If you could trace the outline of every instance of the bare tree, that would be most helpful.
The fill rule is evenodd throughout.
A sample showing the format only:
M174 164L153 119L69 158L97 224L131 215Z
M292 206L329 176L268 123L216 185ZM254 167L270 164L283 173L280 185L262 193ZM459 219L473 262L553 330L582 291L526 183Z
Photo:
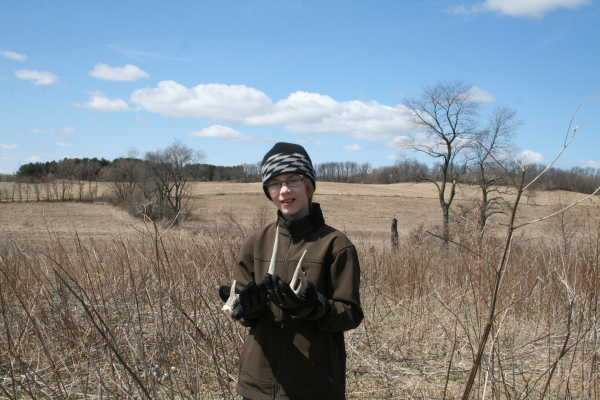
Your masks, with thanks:
M100 163L96 161L89 161L84 163L83 170L83 179L87 180L88 186L88 196L90 201L92 201L97 197L98 189L98 183L99 173L101 169Z
M522 125L522 121L518 119L516 111L504 106L496 106L490 113L487 126L477 136L473 148L473 162L471 167L475 178L475 183L479 188L481 197L478 202L477 215L477 228L481 236L490 217L494 214L502 212L503 196L507 193L502 188L506 187L508 170L497 165L494 159L501 160L514 150L512 141L517 130Z
M56 165L56 169L54 173L54 181L53 183L57 200L59 199L63 201L72 200L72 196L73 180L75 176L75 164L74 160L65 157L64 159L59 161Z
M481 368L481 364L494 321L499 314L496 310L500 293L500 288L510 255L513 238L515 231L523 227L537 223L564 213L579 204L591 198L600 192L600 185L589 196L576 200L565 206L566 202L556 211L541 218L521 223L517 225L516 220L517 210L523 193L546 173L559 158L572 141L578 128L576 127L571 131L574 115L569 125L562 150L548 166L526 184L526 175L527 169L525 164L518 164L521 171L520 177L509 177L517 192L507 226L507 235L504 248L500 253L501 257L494 268L495 276L493 289L490 294L488 319L479 337L478 348L462 398L464 400L468 400L478 372ZM547 382L539 398L543 400L558 363L570 348L566 346L569 338L570 331L566 337L563 347L555 362L549 367ZM567 324L570 325L571 315L570 310ZM573 301L571 300L571 310Z
M179 219L179 215L181 211L187 212L187 203L189 199L189 183L191 176L188 166L198 163L205 158L205 154L201 151L195 151L177 139L172 145L163 150L151 151L146 153L144 158L147 166L148 176L154 186L155 199L153 199L158 207L158 217L172 217L176 224Z
M466 157L475 137L478 117L478 103L473 100L470 94L471 86L461 81L439 82L433 86L423 88L423 92L419 97L406 99L403 104L409 111L409 119L416 128L422 131L416 135L396 144L399 149L420 152L438 160L437 169L439 179L422 175L417 181L430 181L436 186L440 204L443 214L443 229L442 236L447 244L449 237L450 208L455 196L457 181L465 173L468 163ZM447 188L448 183L450 186L447 194Z
M138 151L134 149L130 149L126 158L120 158L115 160L110 168L106 172L107 176L106 178L109 184L110 189L119 201L128 201L134 197L134 193L136 189L141 183L142 169L141 165L142 161L137 159Z

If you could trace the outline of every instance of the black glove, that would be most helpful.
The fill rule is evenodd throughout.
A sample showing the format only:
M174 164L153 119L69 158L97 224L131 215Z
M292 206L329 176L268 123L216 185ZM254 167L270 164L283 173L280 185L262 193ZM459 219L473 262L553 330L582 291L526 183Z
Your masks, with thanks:
M330 305L325 295L316 291L313 283L308 279L306 292L300 296L296 295L287 282L282 279L276 274L272 275L268 274L264 277L263 282L269 293L270 300L278 307L287 313L295 317L313 320L321 318L330 309Z
M260 281L258 285L254 281L250 281L246 287L240 291L239 298L240 303L236 308L233 317L234 319L238 320L243 317L246 320L256 319L263 311L268 301L268 291L264 284Z
M235 308L232 317L237 320L243 317L244 319L248 320L256 318L261 314L268 300L268 291L264 284L261 281L257 286L254 281L250 281L246 287L239 292L236 288L236 293L239 294L239 303ZM231 293L231 288L227 286L221 286L219 289L219 296L223 302L227 302Z

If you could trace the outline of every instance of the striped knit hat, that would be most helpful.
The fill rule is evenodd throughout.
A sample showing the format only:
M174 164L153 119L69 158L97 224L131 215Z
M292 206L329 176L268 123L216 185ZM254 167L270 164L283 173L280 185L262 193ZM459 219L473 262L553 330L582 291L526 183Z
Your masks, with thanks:
M302 146L295 144L280 142L275 144L273 148L265 155L263 159L261 172L263 185L263 189L267 197L271 199L266 186L267 181L279 175L290 173L296 173L301 174L308 178L316 189L316 175L310 158L307 152Z

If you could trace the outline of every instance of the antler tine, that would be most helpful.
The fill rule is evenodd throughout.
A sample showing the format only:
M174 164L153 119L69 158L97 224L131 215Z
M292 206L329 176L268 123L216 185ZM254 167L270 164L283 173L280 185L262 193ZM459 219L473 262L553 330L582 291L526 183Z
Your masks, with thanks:
M300 259L292 279L290 283L290 286L296 295L304 294L307 285L306 276L305 272L302 269L302 263L305 256L307 250L305 250ZM298 284L298 279L300 281ZM299 286L296 288L294 287Z
M235 293L236 285L236 280L234 280L231 289L230 295L227 301L221 310L227 315L231 317L234 313L235 309L239 303L239 294Z
M277 226L276 234L273 251L269 268L268 270L268 274L273 275L274 275L276 267L278 251L279 237L279 226Z

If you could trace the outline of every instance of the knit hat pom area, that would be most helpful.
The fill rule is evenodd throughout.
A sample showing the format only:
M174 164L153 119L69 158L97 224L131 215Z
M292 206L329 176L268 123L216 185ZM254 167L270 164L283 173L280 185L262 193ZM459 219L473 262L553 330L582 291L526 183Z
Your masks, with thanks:
M302 174L309 179L316 189L316 175L310 157L304 148L300 145L290 143L280 142L275 144L273 148L265 155L263 159L261 172L263 185L269 180L275 177L283 174L292 173ZM265 185L263 189L268 198L271 198Z

